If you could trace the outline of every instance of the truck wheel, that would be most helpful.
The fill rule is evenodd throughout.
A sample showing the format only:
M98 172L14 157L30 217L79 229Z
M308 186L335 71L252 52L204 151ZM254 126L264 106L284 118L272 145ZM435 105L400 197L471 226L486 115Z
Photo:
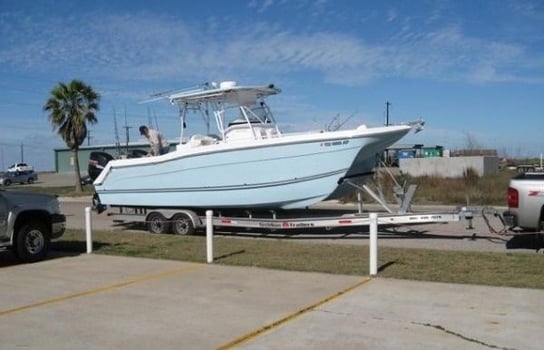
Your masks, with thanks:
M146 220L147 224L147 228L149 232L156 234L161 234L168 233L169 231L170 226L168 221L161 213L155 212L153 212L148 215Z
M34 183L34 179L33 178L29 178L27 182L29 183L27 184L33 184Z
M9 180L5 180L4 183L5 186L7 186L11 185L11 181Z
M35 262L44 259L49 250L50 242L50 235L44 223L37 221L32 221L21 226L17 232L14 249L16 255L21 261L28 262Z
M193 223L191 219L188 215L181 213L176 213L171 219L171 230L173 234L190 235L194 234L194 227Z

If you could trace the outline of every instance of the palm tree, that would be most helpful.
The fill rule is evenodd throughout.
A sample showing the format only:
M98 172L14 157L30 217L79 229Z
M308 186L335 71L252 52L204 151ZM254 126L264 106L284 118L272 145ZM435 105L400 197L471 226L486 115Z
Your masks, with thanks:
M52 89L49 98L43 107L44 111L49 113L48 118L52 125L54 130L62 137L68 147L72 152L75 164L76 186L75 188L78 193L82 191L80 171L78 155L78 149L85 139L87 135L87 123L93 124L97 122L96 113L99 108L99 103L100 95L92 89L92 87L79 80L73 80L67 84L61 82Z

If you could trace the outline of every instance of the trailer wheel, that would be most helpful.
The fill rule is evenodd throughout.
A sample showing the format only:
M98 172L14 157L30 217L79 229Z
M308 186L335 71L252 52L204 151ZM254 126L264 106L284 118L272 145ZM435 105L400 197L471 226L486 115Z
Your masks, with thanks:
M169 229L169 223L167 219L160 213L156 212L153 212L148 215L146 220L147 224L147 228L149 232L156 234L161 234L168 233Z
M192 235L195 231L193 223L190 217L183 213L176 213L171 219L171 230L173 234L186 235Z

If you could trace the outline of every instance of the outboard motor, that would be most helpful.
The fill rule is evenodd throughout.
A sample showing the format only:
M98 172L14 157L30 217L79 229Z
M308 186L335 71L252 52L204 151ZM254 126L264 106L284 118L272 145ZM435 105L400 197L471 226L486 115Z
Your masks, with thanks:
M115 158L109 154L105 152L101 152L95 151L96 152L91 152L88 163L88 175L93 182L99 175L109 161Z

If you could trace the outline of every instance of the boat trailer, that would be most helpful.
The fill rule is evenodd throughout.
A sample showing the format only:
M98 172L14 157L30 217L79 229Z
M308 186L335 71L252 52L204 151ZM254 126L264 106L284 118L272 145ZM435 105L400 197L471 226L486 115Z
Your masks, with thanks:
M362 192L368 193L382 208L378 213L378 224L391 226L398 225L411 225L456 222L466 218L470 229L473 218L481 215L492 233L506 233L506 227L498 211L488 207L458 207L454 210L446 212L425 212L419 213L411 212L411 202L416 189L416 185L405 186L395 185L394 193L398 206L397 210L393 210L380 195L376 193L366 185L359 185L348 179L341 180L357 189L358 211L349 213L336 209L333 214L324 215L325 210L318 209L294 210L277 212L273 210L262 212L253 212L245 210L234 211L219 210L213 211L212 224L215 228L238 228L276 231L281 230L308 230L320 228L329 229L348 227L365 227L370 225L369 211L363 211ZM144 208L118 207L119 213L108 213L116 223L124 224L129 223L140 223L145 224L148 232L155 233L193 234L198 230L203 230L206 226L206 210L189 208ZM503 228L497 230L490 225L489 215L498 216L503 224Z

